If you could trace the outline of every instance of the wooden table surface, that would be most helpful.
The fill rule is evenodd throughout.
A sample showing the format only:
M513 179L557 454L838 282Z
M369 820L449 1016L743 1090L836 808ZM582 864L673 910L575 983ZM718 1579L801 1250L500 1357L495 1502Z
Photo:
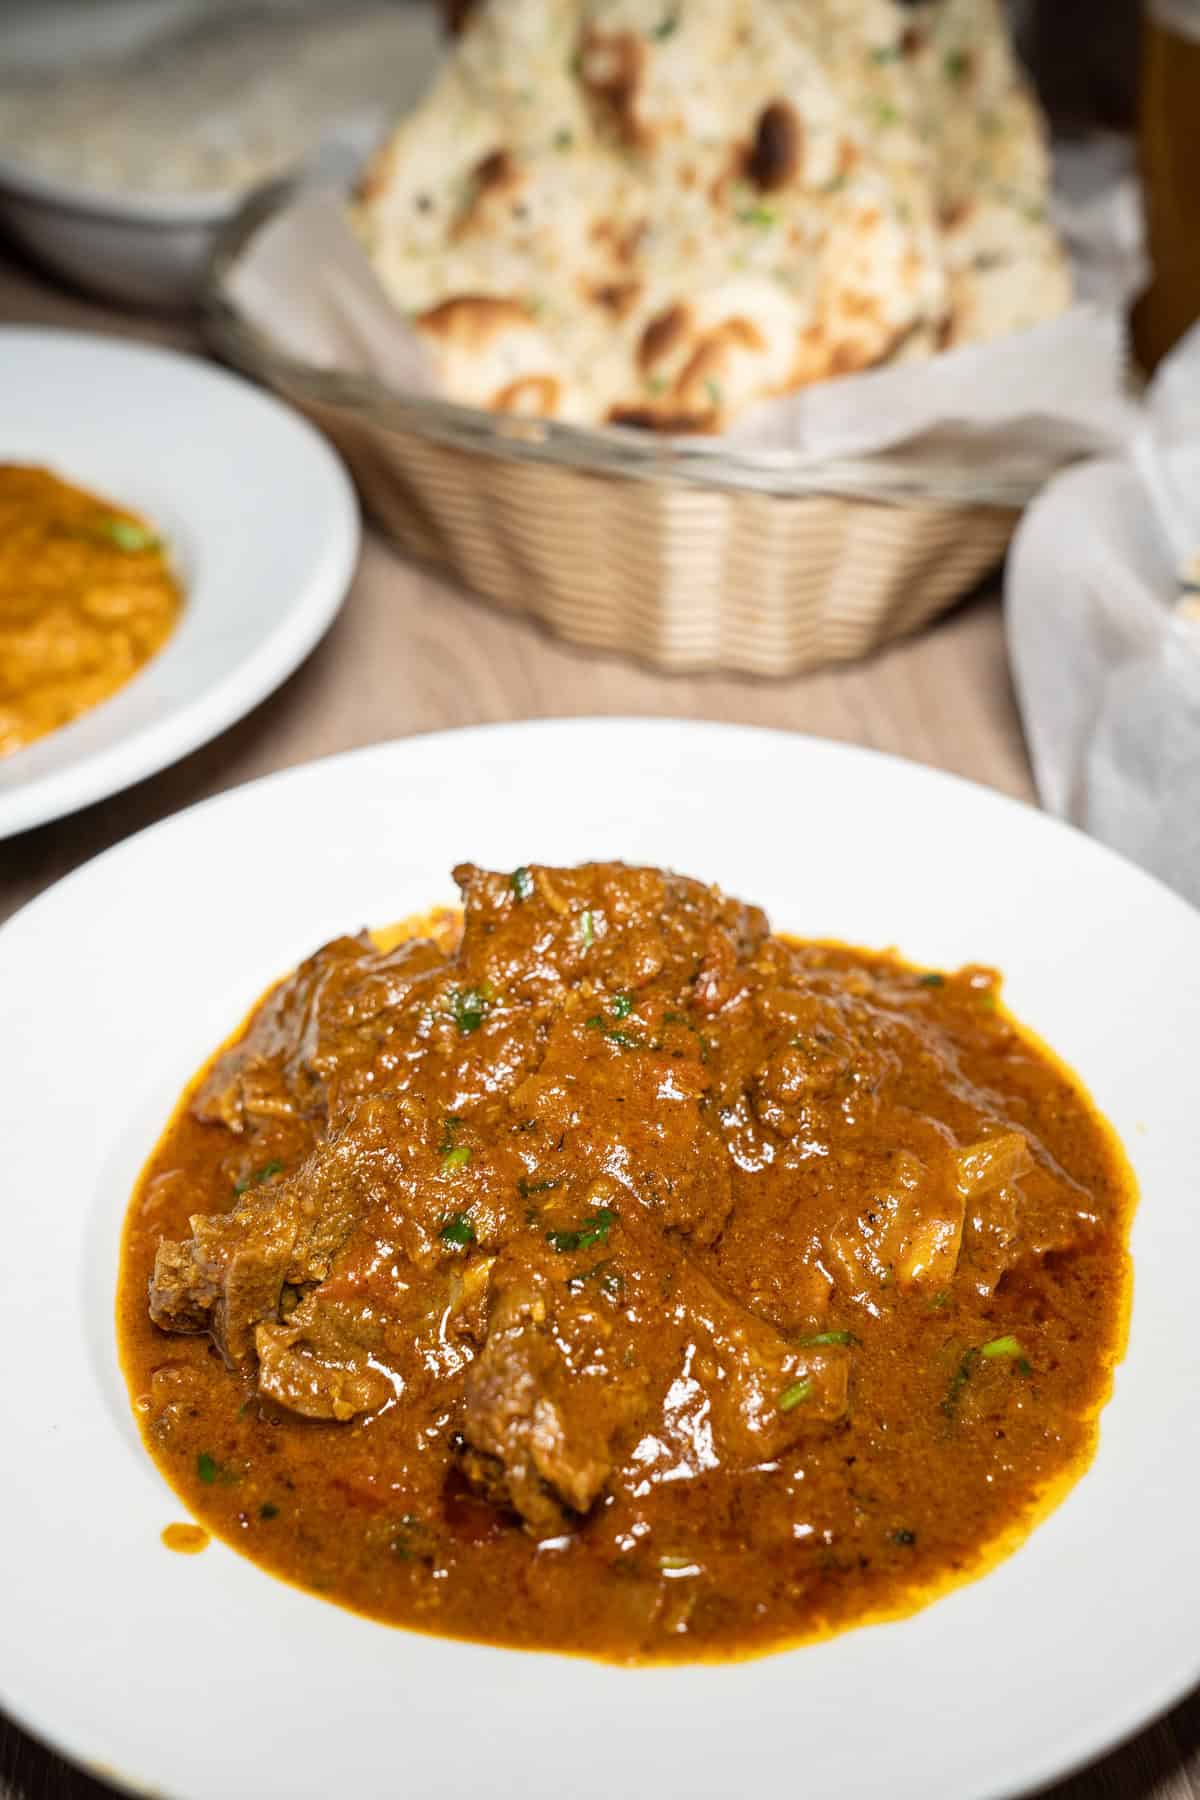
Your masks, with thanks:
M766 724L867 744L973 778L1022 799L1034 794L1007 670L996 590L970 601L934 628L860 665L772 684L736 677L664 677L563 646L404 562L371 530L344 610L323 643L282 689L239 724L175 767L75 816L0 843L0 921L68 871L124 837L182 807L271 771L350 747L439 728L532 717L590 714L674 715ZM1199 1693L1120 1751L1053 1790L1055 1800L1095 1800L1115 1796L1154 1800L1200 1800L1200 1698ZM60 290L0 249L0 322L70 326L195 347L187 323L118 313ZM0 1714L0 1800L94 1800L111 1792L33 1741ZM230 1786L231 1800L259 1792L254 1770Z

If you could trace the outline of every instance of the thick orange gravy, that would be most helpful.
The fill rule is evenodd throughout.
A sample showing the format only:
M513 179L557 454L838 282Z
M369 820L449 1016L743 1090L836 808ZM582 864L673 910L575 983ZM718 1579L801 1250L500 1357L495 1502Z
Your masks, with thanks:
M69 722L115 693L160 649L178 621L182 596L159 539L144 520L34 467L0 464L0 756L12 753Z
M127 1218L117 1306L122 1358L147 1450L202 1525L274 1573L373 1618L427 1632L632 1662L716 1659L759 1653L918 1608L1010 1550L1086 1470L1126 1329L1133 1180L1118 1144L1072 1075L1001 1007L994 973L919 971L891 955L773 937L757 910L661 872L594 864L577 870L460 871L467 925L444 913L383 935L336 940L273 991L190 1087L143 1174Z

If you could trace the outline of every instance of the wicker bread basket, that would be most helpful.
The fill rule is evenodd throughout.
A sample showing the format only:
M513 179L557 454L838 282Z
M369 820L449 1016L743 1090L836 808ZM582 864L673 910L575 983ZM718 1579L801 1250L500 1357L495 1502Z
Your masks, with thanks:
M974 585L1003 555L1026 494L980 484L978 475L879 458L814 465L777 453L724 450L633 433L502 417L389 389L372 376L317 368L297 361L239 314L226 295L223 277L256 231L289 195L276 188L252 201L219 247L207 293L208 326L220 352L294 403L334 441L355 476L368 510L401 547L509 611L532 616L572 643L622 653L666 671L730 670L778 677L862 656L933 618Z

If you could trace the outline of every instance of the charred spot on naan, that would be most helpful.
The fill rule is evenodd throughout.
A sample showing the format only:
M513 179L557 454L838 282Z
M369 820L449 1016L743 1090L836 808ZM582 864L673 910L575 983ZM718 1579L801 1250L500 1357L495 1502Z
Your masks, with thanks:
M417 316L415 325L443 343L469 351L482 351L489 347L500 333L508 329L531 326L533 319L532 310L524 302L487 295L465 294L446 299Z
M684 303L677 301L651 319L642 333L637 350L637 365L643 375L652 374L657 364L682 348L691 330L692 318L690 308Z
M558 409L562 392L562 384L556 377L545 375L529 375L517 379L504 386L492 398L491 405L494 410L529 417L553 417Z
M643 284L637 277L621 280L585 280L580 283L580 289L587 301L618 319L624 319L635 309L641 296Z
M579 73L584 88L591 99L601 122L609 125L625 145L644 149L650 147L652 135L639 118L638 101L643 87L648 57L647 44L631 30L609 35L590 25L584 32L579 53Z
M774 100L765 107L758 118L753 143L745 162L745 175L764 193L774 192L786 186L799 175L803 148L803 126L793 107L785 101Z
M465 186L463 198L449 233L451 243L458 243L472 235L487 237L499 235L507 229L511 220L521 216L523 204L521 197L529 183L529 171L508 148L499 147L486 154L476 166Z

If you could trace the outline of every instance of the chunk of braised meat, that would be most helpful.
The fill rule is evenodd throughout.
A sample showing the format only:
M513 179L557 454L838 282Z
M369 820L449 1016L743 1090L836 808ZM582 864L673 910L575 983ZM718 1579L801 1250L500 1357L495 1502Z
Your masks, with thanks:
M219 1124L239 1136L264 1124L301 1122L321 1131L330 1115L345 1114L363 1092L389 1080L401 1065L403 1052L395 1040L404 1037L410 1006L420 1002L446 968L445 948L437 941L416 937L382 952L366 933L333 940L307 960L261 1002L242 1037L218 1057L193 1098L191 1111L198 1120Z
M605 1288L581 1277L573 1289L559 1257L546 1242L529 1235L504 1250L491 1273L486 1341L464 1379L462 1431L466 1444L462 1462L467 1476L491 1498L512 1507L538 1536L562 1530L566 1515L586 1513L607 1482L618 1437L646 1407L649 1372L640 1366L631 1329L617 1308L605 1304Z
M464 1471L483 1492L517 1512L535 1535L554 1534L590 1508L620 1464L636 1479L694 1477L714 1468L743 1469L783 1452L811 1429L842 1418L848 1403L849 1354L844 1347L798 1348L748 1311L664 1235L611 1207L598 1206L580 1218L561 1208L546 1215L556 1222L542 1235L527 1234L509 1245L491 1269L484 1346L464 1378L462 1427Z
M255 1186L228 1213L192 1217L193 1237L186 1243L164 1242L159 1248L150 1287L150 1314L157 1324L172 1331L208 1331L229 1364L248 1368L255 1358L255 1328L278 1317L283 1291L324 1281L338 1252L368 1208L381 1204L398 1214L426 1176L428 1126L414 1103L390 1094L364 1101L347 1127L322 1142L295 1172Z

